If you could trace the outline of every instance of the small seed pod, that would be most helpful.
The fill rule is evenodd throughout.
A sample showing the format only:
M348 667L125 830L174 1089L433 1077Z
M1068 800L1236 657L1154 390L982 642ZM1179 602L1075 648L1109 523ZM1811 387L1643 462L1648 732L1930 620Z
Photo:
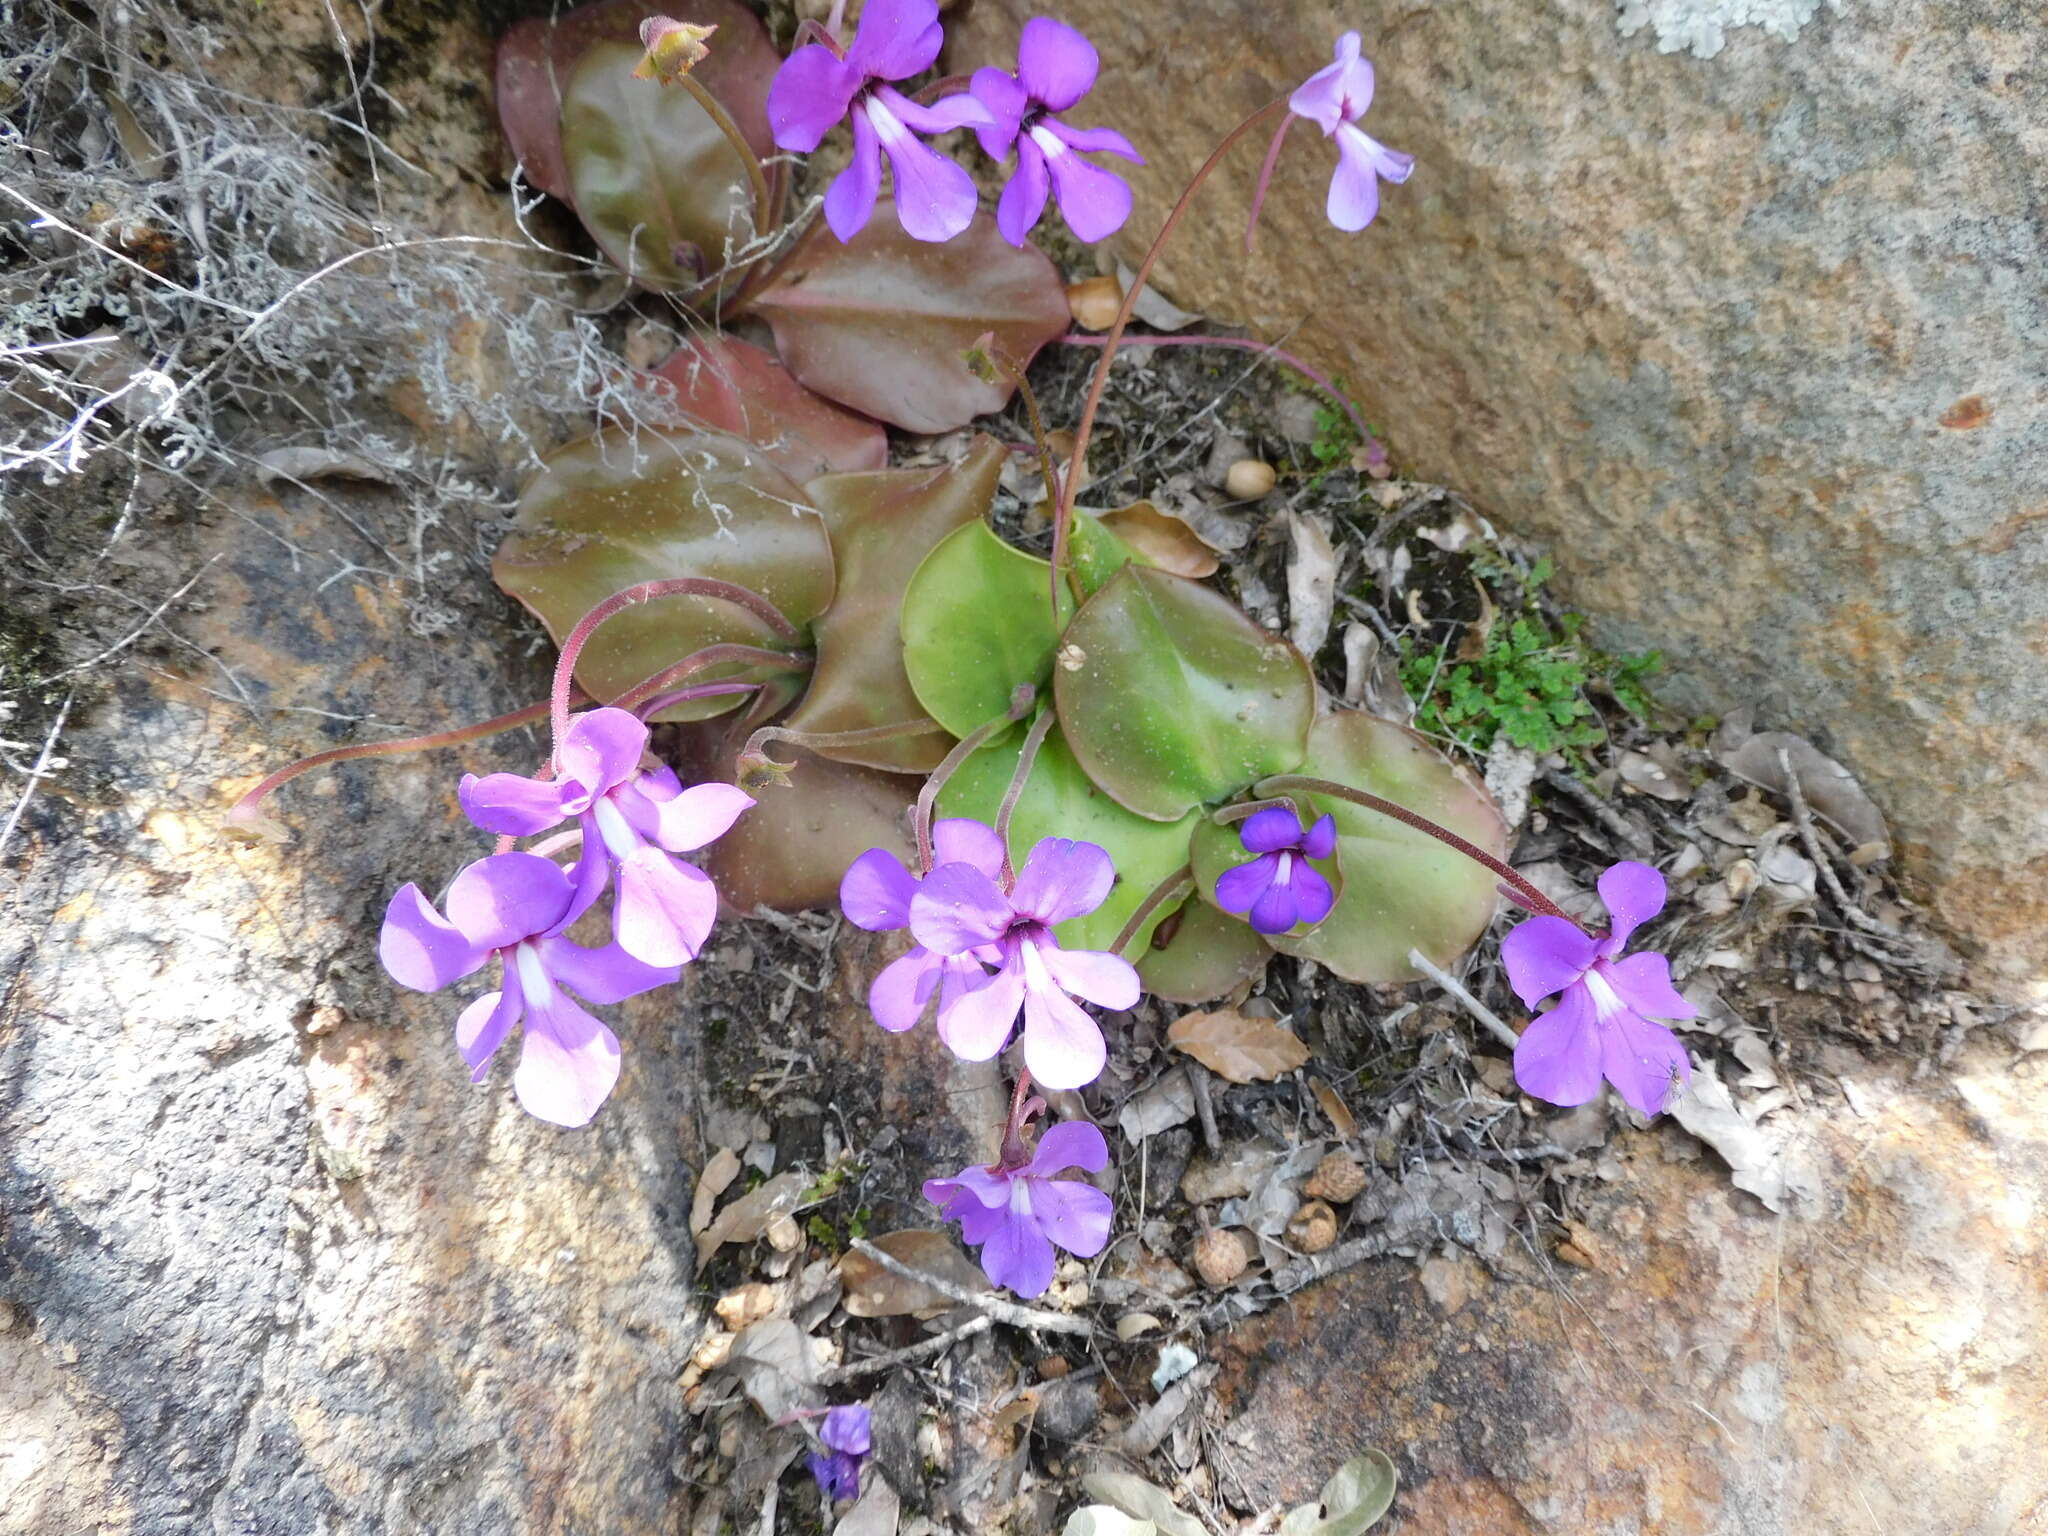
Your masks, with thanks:
M1367 1179L1365 1168L1347 1152L1333 1151L1323 1157L1303 1187L1303 1193L1310 1198L1338 1203L1350 1202L1364 1189Z
M1288 1223L1287 1232L1290 1244L1303 1253L1314 1254L1322 1252L1335 1244L1339 1229L1339 1220L1329 1203L1319 1199L1309 1201L1302 1205Z
M1229 466L1225 475L1224 488L1228 496L1235 500L1254 500L1264 497L1273 490L1277 482L1277 472L1271 464L1259 459L1245 458L1236 461Z
M1230 1284L1245 1272L1249 1262L1244 1246L1233 1232L1222 1229L1209 1229L1199 1234L1194 1246L1194 1267L1204 1283L1213 1288L1221 1288Z
M1070 284L1066 291L1071 316L1082 329L1093 332L1106 331L1114 322L1125 296L1115 276L1098 276Z

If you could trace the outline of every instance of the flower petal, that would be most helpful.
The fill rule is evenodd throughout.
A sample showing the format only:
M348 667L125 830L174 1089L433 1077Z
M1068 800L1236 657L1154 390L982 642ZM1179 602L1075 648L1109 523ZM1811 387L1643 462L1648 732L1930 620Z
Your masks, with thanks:
M1093 87L1099 70L1099 54L1086 37L1074 28L1051 18L1036 17L1023 24L1018 45L1018 77L1032 98L1054 112L1063 111L1077 103Z
M979 198L971 177L963 168L922 141L910 128L889 115L879 101L870 101L868 115L890 162L894 178L893 195L899 224L911 238L928 243L944 243L965 230L973 220Z
M714 882L700 869L644 844L618 866L618 895L614 916L616 939L629 954L651 966L676 966L695 960L718 915L718 894Z
M910 903L920 884L895 854L877 847L860 855L848 868L840 887L840 904L848 921L869 932L894 931L908 926Z
M1069 228L1083 243L1095 243L1115 233L1127 221L1132 207L1132 191L1121 177L1088 161L1042 125L1029 131L1033 140L1045 153L1056 199Z
M1041 219L1050 196L1051 184L1043 154L1027 136L1017 142L1017 166L999 198L997 210L998 230L1012 246L1023 247L1030 232Z
M496 773L481 777L465 774L458 785L458 800L467 819L484 831L518 837L533 836L555 827L568 816L580 811L587 797L580 784L543 780L509 773Z
M972 1163L951 1180L944 1182L957 1192L957 1199L963 1205L976 1205L991 1210L1006 1210L1011 1202L1011 1174ZM961 1205L956 1205L950 1214L957 1215Z
M868 0L862 11L856 37L847 52L846 62L866 75L894 81L928 70L937 58L943 42L943 32L939 22L937 0Z
M1145 164L1144 158L1123 134L1107 127L1076 129L1056 120L1046 119L1040 124L1073 150L1082 153L1109 153L1138 164Z
M1267 853L1226 871L1217 878L1214 901L1221 910L1236 916L1248 916L1265 894L1278 873L1279 859L1277 854Z
M653 801L658 818L653 840L672 853L687 853L706 846L728 831L741 815L757 802L735 785L713 781L694 785L669 799Z
M944 959L922 946L918 946L881 969L869 988L868 1004L877 1024L888 1032L901 1033L914 1027L924 1014Z
M1016 912L1050 927L1093 911L1107 898L1115 879L1114 863L1107 851L1094 843L1058 838L1044 838L1032 847L1010 895L1010 903Z
M1689 1082L1691 1069L1687 1052L1673 1031L1661 1025L1624 1012L1601 1021L1602 1072L1631 1107L1650 1118L1667 1108Z
M1028 93L1015 75L993 67L981 67L970 78L970 90L989 112L995 125L977 129L977 137L984 152L997 161L1004 158L1017 138L1029 102Z
M1697 1016L1698 1009L1681 995L1672 984L1668 959L1655 951L1645 951L1605 964L1607 980L1624 1003L1638 1014L1649 1019L1690 1019Z
M942 954L959 954L1002 938L1016 918L1012 903L989 875L968 862L937 865L925 878L910 903L910 929L919 943Z
M871 1419L869 1406L863 1404L835 1406L827 1411L819 1432L820 1442L831 1450L856 1456L867 1455L871 1449Z
M568 1128L588 1124L615 1086L620 1072L620 1045L612 1030L559 992L542 1004L528 1009L519 1065L514 1074L514 1094L527 1112L543 1120Z
M472 1082L481 1082L487 1074L489 1061L525 1009L515 970L507 967L503 990L482 994L465 1008L456 1021L454 1035L459 1054L471 1071Z
M1135 1006L1143 989L1138 973L1132 964L1118 955L1104 951L1065 950L1048 940L1038 945L1038 957L1053 980L1065 991L1105 1008L1127 1009Z
M797 49L779 69L767 94L766 111L776 146L803 154L815 150L828 132L842 119L865 81L862 71L839 57L829 47L813 43Z
M572 891L571 903L549 932L563 932L593 906L601 896L609 880L612 862L596 828L594 815L587 813L581 819L582 838L577 859L568 876Z
M1303 852L1316 859L1329 859L1336 849L1337 833L1333 816L1325 814L1316 821L1303 838L1300 845Z
M1599 1091L1602 1072L1602 1038L1590 997L1583 986L1568 987L1555 1007L1533 1019L1516 1044L1512 1060L1517 1083L1524 1092L1553 1104L1573 1106L1590 1101Z
M1113 1222L1113 1204L1109 1196L1086 1182L1075 1180L1032 1179L1031 1188L1032 1210L1044 1235L1062 1249L1082 1258L1093 1257L1107 1245Z
M509 852L476 860L458 873L450 885L445 902L448 918L473 944L486 949L502 948L551 929L567 909L573 894L568 878L555 862L528 852Z
M991 826L971 818L945 818L933 825L934 863L939 864L962 862L972 864L993 879L999 879L1005 857L1005 850L1002 841Z
M936 1028L943 1043L960 1059L970 1061L990 1060L1006 1045L1025 996L1025 984L1018 969L1007 967L994 975L986 986L962 994L939 1010Z
M631 956L616 942L597 948L586 947L555 934L541 939L534 945L549 976L593 1004L612 1004L679 981L681 966L653 966Z
M1077 1166L1089 1172L1098 1172L1107 1167L1109 1157L1107 1143L1100 1128L1087 1121L1075 1120L1062 1122L1048 1127L1041 1136L1027 1170L1029 1174L1044 1178Z
M1276 876L1251 908L1247 918L1254 929L1264 935L1285 933L1296 925L1298 918L1296 898L1292 878L1284 880ZM1275 857L1286 861L1286 854Z
M1333 226L1348 233L1362 230L1371 223L1379 210L1378 178L1372 154L1373 142L1349 124L1341 124L1336 137L1339 160L1331 180L1326 201L1326 215Z
M1006 1286L1020 1297L1031 1298L1041 1295L1051 1285L1057 1259L1052 1245L1029 1213L1010 1209L985 1241L980 1257L982 1268L994 1284Z
M1242 823L1239 834L1241 846L1248 852L1264 854L1300 847L1304 834L1298 815L1290 806L1274 805L1257 811Z
M631 711L607 706L586 711L574 717L565 733L559 755L559 780L579 785L594 796L635 777L648 740L648 727Z
M1357 118L1370 104L1375 87L1372 64L1362 57L1359 33L1347 32L1337 41L1334 62L1315 73L1289 96L1289 109L1295 114L1315 122L1327 134L1333 133L1340 122Z
M824 202L824 209L829 227L844 244L863 228L872 215L881 187L880 145L863 102L856 104L851 114L853 151L850 163L829 185Z
M386 971L401 986L432 993L479 969L488 958L488 948L474 943L429 903L417 885L409 882L396 891L388 904L379 939L379 958Z
M1611 956L1617 954L1637 928L1660 913L1666 903L1667 889L1664 876L1650 865L1625 860L1612 866L1602 873L1597 882L1598 891L1610 915L1611 927L1603 952Z
M1290 882L1295 901L1296 923L1310 925L1321 922L1334 907L1334 891L1327 879L1304 859L1298 859L1294 865Z
M1599 956L1600 942L1566 919L1550 915L1539 915L1523 921L1506 935L1501 945L1501 957L1516 995L1530 1008L1536 1007L1542 1000L1576 983Z
M1035 1081L1051 1090L1079 1089L1100 1075L1106 1060L1106 1043L1097 1023L1065 994L1052 985L1027 985L1024 989L1024 1062Z
M958 92L924 105L888 86L875 87L874 98L883 104L895 120L919 134L937 134L967 127L982 131L998 126L994 112L970 92Z

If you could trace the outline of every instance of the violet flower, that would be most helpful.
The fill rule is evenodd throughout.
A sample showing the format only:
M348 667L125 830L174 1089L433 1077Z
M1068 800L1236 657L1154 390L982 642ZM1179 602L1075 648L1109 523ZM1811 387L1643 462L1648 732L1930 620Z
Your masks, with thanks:
M611 874L616 874L619 894L614 916L616 938L629 954L650 965L679 965L695 960L718 914L718 894L712 879L694 865L671 855L700 849L721 836L754 801L734 785L710 782L684 789L672 769L641 767L649 728L630 711L608 707L586 711L571 721L558 754L558 777L549 780L504 773L463 777L458 792L463 811L483 830L514 836L534 836L574 817L582 827L582 849L574 872L575 902L569 923L595 903Z
M1328 191L1326 210L1330 222L1342 231L1358 231L1370 224L1378 211L1378 180L1405 183L1414 168L1413 157L1384 146L1355 125L1372 101L1375 81L1371 63L1362 57L1359 33L1347 31L1336 43L1335 61L1310 77L1288 97L1291 113L1315 123L1327 136L1336 138L1339 160Z
M991 1281L1027 1298L1040 1296L1053 1280L1056 1246L1084 1259L1100 1253L1109 1239L1113 1210L1110 1197L1086 1182L1052 1177L1074 1166L1095 1173L1108 1165L1108 1149L1100 1129L1086 1122L1073 1120L1047 1128L1029 1162L1020 1168L970 1166L951 1179L928 1180L922 1185L925 1198L940 1207L943 1219L960 1221L964 1243L981 1246L980 1263Z
M1143 165L1143 159L1123 135L1108 128L1079 130L1062 123L1056 115L1074 106L1092 89L1100 66L1097 51L1079 31L1051 18L1037 17L1024 24L1018 46L1018 71L1013 74L988 66L974 72L970 90L995 117L995 125L976 130L983 150L999 162L1016 146L1018 166L999 199L997 214L998 229L1012 245L1021 247L1042 216L1049 196L1055 197L1071 230L1085 244L1105 239L1123 226L1132 208L1132 190L1122 178L1080 157L1090 153L1110 153Z
M962 127L989 127L994 121L987 108L968 93L954 94L926 108L885 83L913 77L932 66L944 41L936 0L868 0L851 46L842 53L831 43L810 43L794 51L778 71L767 97L767 112L776 145L786 150L809 153L841 119L851 117L853 161L828 187L823 207L829 226L842 242L850 240L870 219L881 187L881 156L886 152L893 172L897 214L905 232L918 241L945 242L963 231L972 221L979 199L968 172L915 137Z
M1310 865L1309 859L1329 859L1335 851L1337 834L1333 817L1326 814L1306 829L1291 806L1277 805L1260 810L1245 820L1240 830L1241 846L1260 857L1222 873L1215 885L1215 902L1224 911L1247 919L1262 934L1281 934L1300 924L1315 924L1327 916L1334 904L1334 893L1327 879Z
M871 1450L871 1411L865 1403L832 1407L826 1413L817 1437L828 1455L813 1453L809 1458L809 1469L825 1497L832 1501L858 1498L862 1462Z
M620 1070L620 1045L614 1033L561 990L567 987L594 1004L614 1003L678 980L680 968L647 966L614 943L601 949L587 949L560 936L571 917L575 890L568 876L552 861L530 853L512 852L477 860L457 874L445 895L446 917L429 902L416 884L407 883L390 900L379 939L379 959L395 981L414 990L434 993L482 968L494 955L503 963L500 990L483 994L464 1008L455 1025L457 1047L479 1083L491 1058L516 1023L526 1023L513 1090L522 1107L540 1119L571 1127L587 1124L615 1086Z
M1672 987L1667 957L1651 951L1617 959L1631 932L1663 910L1666 884L1659 871L1641 863L1622 862L1602 873L1597 886L1613 922L1606 936L1591 936L1563 917L1540 914L1521 923L1502 942L1502 957L1515 992L1531 1009L1551 994L1561 994L1555 1005L1532 1020L1514 1048L1514 1070L1519 1086L1534 1097L1566 1106L1583 1104L1597 1095L1603 1075L1644 1116L1655 1116L1691 1078L1687 1051L1672 1031L1650 1018L1689 1019L1698 1011Z
M943 956L978 955L999 967L984 983L942 1004L937 1027L950 1048L965 1060L991 1059L1005 1046L1021 1008L1024 1019L1024 1062L1032 1077L1051 1090L1078 1088L1095 1079L1106 1061L1106 1046L1098 1024L1071 999L1070 993L1110 1009L1133 1007L1142 991L1137 973L1127 961L1109 952L1062 950L1051 927L1095 910L1108 895L1116 875L1108 852L1091 843L1049 837L1036 843L1008 893L983 869L962 861L935 866L910 901L910 929L920 944Z
M867 1002L879 1026L894 1033L910 1030L926 1013L935 990L940 997L940 1036L953 1049L944 1011L961 994L985 983L986 971L972 954L941 955L920 944L882 969L871 985ZM892 852L879 848L869 850L854 861L841 881L840 902L847 919L856 926L877 933L909 928L911 903L921 883ZM936 863L968 863L994 880L1000 878L1004 855L1003 843L991 827L969 818L948 818L935 823L932 834Z

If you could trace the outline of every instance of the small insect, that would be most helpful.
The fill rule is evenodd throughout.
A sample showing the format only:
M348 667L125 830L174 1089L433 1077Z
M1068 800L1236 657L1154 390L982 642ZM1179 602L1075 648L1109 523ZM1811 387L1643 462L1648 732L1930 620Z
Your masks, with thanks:
M1688 1072L1686 1064L1681 1061L1673 1061L1669 1064L1667 1085L1659 1107L1659 1113L1668 1112L1675 1103L1682 1097L1688 1083Z

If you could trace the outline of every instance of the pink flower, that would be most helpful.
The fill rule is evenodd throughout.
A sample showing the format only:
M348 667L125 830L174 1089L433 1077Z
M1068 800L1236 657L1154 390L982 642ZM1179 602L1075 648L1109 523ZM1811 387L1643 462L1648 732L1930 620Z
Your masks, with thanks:
M1371 103L1375 85L1372 64L1361 56L1360 34L1348 31L1337 41L1335 61L1313 75L1290 95L1289 108L1295 115L1316 123L1327 137L1335 137L1340 159L1329 188L1325 210L1332 224L1343 231L1364 229L1378 213L1378 180L1405 183L1414 168L1413 157L1384 146L1355 125Z
M1603 872L1597 885L1614 923L1607 936L1591 936L1565 918L1540 914L1521 923L1502 942L1502 957L1515 993L1531 1008L1556 993L1559 1001L1532 1020L1515 1047L1514 1068L1518 1084L1531 1095L1559 1105L1581 1105L1596 1096L1603 1075L1632 1107L1648 1117L1663 1111L1691 1074L1687 1053L1673 1032L1650 1018L1691 1019L1697 1010L1673 989L1667 957L1651 951L1617 959L1632 931L1661 912L1666 900L1666 883L1657 869L1625 861Z
M943 1219L961 1222L963 1242L982 1247L981 1263L990 1280L1026 1298L1041 1295L1050 1284L1055 1269L1055 1246L1085 1259L1100 1253L1107 1243L1114 1213L1110 1197L1083 1181L1058 1179L1052 1176L1075 1166L1094 1173L1108 1166L1108 1148L1099 1128L1076 1120L1047 1128L1029 1162L1017 1168L970 1166L951 1179L928 1180L923 1186L924 1197L940 1207Z
M979 199L967 171L923 143L916 134L994 125L994 117L969 93L954 94L925 108L885 83L921 74L935 62L943 41L936 0L867 0L853 43L842 54L833 46L816 42L797 49L779 70L767 97L767 114L778 147L808 154L842 118L851 118L853 161L827 188L824 209L829 226L842 242L850 240L869 220L880 192L884 152L894 173L897 215L906 233L923 242L945 242L963 231L972 221Z
M892 1032L908 1031L926 1014L935 990L940 998L940 1037L958 1053L948 1033L945 1010L963 993L986 982L984 967L972 954L941 955L920 944L881 970L870 987L868 1002L878 1025ZM897 931L910 926L911 904L921 881L886 849L871 849L855 860L842 880L840 900L848 921L871 932ZM992 828L969 818L948 818L935 823L932 836L937 863L968 863L992 879L999 878L1003 862L1003 845Z
M1074 995L1112 1010L1133 1007L1142 991L1137 973L1125 959L1107 952L1062 950L1051 930L1054 925L1091 912L1107 897L1116 875L1108 852L1093 844L1049 837L1034 845L1010 892L984 869L966 861L935 866L909 903L910 929L921 945L938 955L987 957L998 969L983 983L942 1005L937 1028L952 1050L967 1061L993 1058L1006 1045L1021 1009L1024 1020L1024 1062L1032 1077L1050 1089L1078 1088L1095 1079L1106 1061L1106 1046L1097 1023L1072 1000Z

